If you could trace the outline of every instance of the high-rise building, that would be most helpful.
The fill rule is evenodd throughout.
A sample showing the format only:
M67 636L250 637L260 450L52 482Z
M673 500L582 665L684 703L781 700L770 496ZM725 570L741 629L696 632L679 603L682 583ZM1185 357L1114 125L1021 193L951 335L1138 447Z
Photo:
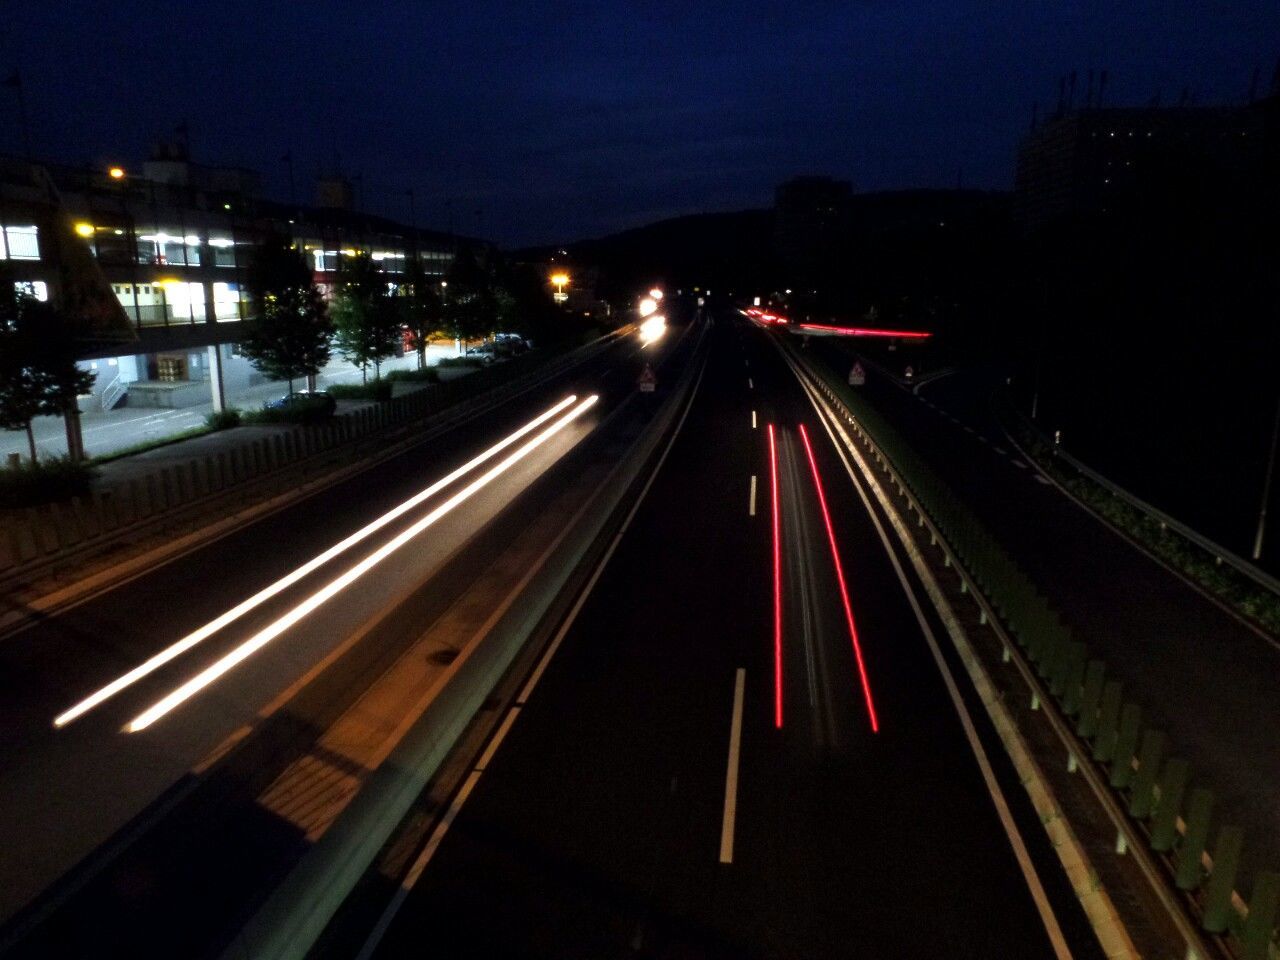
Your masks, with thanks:
M1206 197L1230 190L1264 189L1269 178L1274 182L1276 97L1238 107L1205 107L1087 108L1063 112L1032 130L1019 146L1015 179L1015 212L1026 228L1035 228L1063 217L1087 217L1110 214L1135 201L1174 203L1189 190Z

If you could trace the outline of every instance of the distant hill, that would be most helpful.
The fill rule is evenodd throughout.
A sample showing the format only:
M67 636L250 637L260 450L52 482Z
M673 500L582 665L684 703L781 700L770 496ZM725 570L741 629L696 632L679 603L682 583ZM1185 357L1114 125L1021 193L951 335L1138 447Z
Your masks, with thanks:
M567 251L570 262L599 271L602 296L627 296L629 292L662 280L669 285L711 287L733 283L734 279L771 269L773 258L773 215L771 209L685 215L602 237L562 245L525 249L514 254L519 259L544 262L560 250Z
M543 262L565 249L569 261L598 272L602 296L622 295L660 279L671 285L733 288L736 284L758 289L785 281L774 247L774 215L771 209L748 210L685 215L601 237L560 245L529 248L514 253L518 259ZM908 235L948 222L958 228L1007 217L1009 194L969 190L906 190L855 195L851 200L849 245L857 247L881 234Z

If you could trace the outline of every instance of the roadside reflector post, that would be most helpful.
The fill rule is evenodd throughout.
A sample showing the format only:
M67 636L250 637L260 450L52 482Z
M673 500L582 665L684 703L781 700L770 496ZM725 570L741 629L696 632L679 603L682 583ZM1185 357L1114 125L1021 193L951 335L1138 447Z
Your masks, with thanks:
M1173 849L1177 837L1176 822L1181 810L1183 796L1189 772L1188 762L1179 758L1170 758L1164 765L1159 781L1159 794L1152 823L1151 847L1158 852L1167 852Z
M1129 814L1138 819L1145 819L1151 815L1154 799L1154 787L1166 738L1162 732L1148 729L1143 735L1138 768L1133 780L1133 784L1129 807Z
M1077 725L1077 734L1086 739L1092 739L1097 730L1098 710L1105 679L1105 663L1100 660L1091 660L1086 667L1084 686L1082 693L1080 713Z
M1126 789L1132 781L1134 772L1133 764L1141 729L1141 709L1135 704L1127 703L1122 707L1119 730L1113 761L1110 768L1109 784L1118 789Z
M1113 680L1106 683L1103 690L1101 706L1099 711L1097 736L1094 741L1093 759L1103 762L1112 761L1117 738L1122 689L1120 681Z
M1082 690L1087 652L1084 642L1076 641L1071 644L1064 671L1063 710L1068 717L1076 716L1080 712Z
M1232 909L1232 895L1236 880L1243 839L1241 827L1225 826L1220 829L1212 857L1213 865L1208 879L1202 923L1205 930L1214 933L1226 933Z
M1268 960L1280 897L1280 874L1270 871L1263 871L1257 875L1249 902L1249 911L1242 938L1245 960Z
M1204 880L1202 858L1207 842L1213 803L1213 793L1205 788L1198 788L1191 793L1187 807L1186 832L1177 854L1176 884L1180 890L1195 891Z

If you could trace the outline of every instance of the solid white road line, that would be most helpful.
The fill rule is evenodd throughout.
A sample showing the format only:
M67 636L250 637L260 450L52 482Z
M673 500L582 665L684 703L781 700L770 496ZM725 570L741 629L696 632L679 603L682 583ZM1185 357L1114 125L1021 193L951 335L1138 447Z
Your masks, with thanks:
M705 363L694 385L686 406L657 464L614 538L518 697L517 706L511 710L497 736L504 739L515 718L516 709L523 706L591 594L648 493L681 431L698 393L705 369ZM373 955L399 909L438 848L452 822L479 780L482 770L473 769L445 816L436 827L426 845L386 908L357 956L357 960L367 960ZM496 750L496 746L483 752L482 762L488 764Z
M812 388L793 367L797 377L819 417L870 517L913 611L942 678L1019 866L1058 960L1071 960L1072 954L999 784L990 765L988 756L961 696L953 674L943 656L935 635L925 616L878 516L875 512L863 485L846 455L846 449L855 459L867 485L879 500L922 581L929 574L923 558L895 513L877 479L845 431L842 423L820 403ZM837 440L832 424L844 439L843 445Z
M399 909L438 848L449 828L482 775L480 770L473 770L432 833L426 845L411 867L404 881L397 889L389 905L383 912L355 960L369 960L373 955Z
M754 386L752 378L748 378L748 385L749 389L754 389Z
M757 414L755 410L752 410L752 429L757 429Z
M719 862L725 864L732 863L733 857L741 734L745 677L745 668L738 668L736 672L727 765L725 794L719 857Z
M756 516L757 475L752 475L750 479L749 508L749 516Z

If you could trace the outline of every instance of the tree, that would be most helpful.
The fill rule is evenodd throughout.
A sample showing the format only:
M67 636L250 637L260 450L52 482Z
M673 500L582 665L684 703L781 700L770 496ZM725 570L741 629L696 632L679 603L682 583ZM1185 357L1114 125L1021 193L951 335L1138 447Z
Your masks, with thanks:
M0 426L7 430L26 430L31 461L36 462L37 454L31 425L33 418L42 411L42 391L34 370L27 361L30 351L24 332L19 330L14 318L7 315L0 324Z
M361 366L362 378L367 380L367 366L372 363L375 367L375 377L380 376L380 362L393 354L402 336L401 318L389 294L387 281L381 270L367 254L362 253L344 260L339 270L337 290L332 309L336 333L335 342L340 353L348 360Z
M479 254L461 251L454 259L447 274L447 293L444 312L444 317L447 327L458 341L485 336L492 332L498 320L498 306L495 279L491 267Z
M38 458L30 423L39 414L76 416L79 396L91 390L97 375L77 366L74 352L75 336L67 317L51 303L40 301L26 294L12 296L0 310L0 423L5 429L26 430L32 462ZM72 449L73 459L79 453Z
M403 286L404 294L401 301L404 325L408 332L410 344L417 353L419 371L425 368L425 352L431 338L441 331L444 323L443 302L439 282L427 275L420 261L415 257L408 262Z
M284 236L274 235L265 239L249 269L249 288L258 307L256 315L246 320L240 348L253 365L270 379L287 381L292 394L294 379L315 374L329 361L333 328L322 296L315 284L303 252L294 248Z

